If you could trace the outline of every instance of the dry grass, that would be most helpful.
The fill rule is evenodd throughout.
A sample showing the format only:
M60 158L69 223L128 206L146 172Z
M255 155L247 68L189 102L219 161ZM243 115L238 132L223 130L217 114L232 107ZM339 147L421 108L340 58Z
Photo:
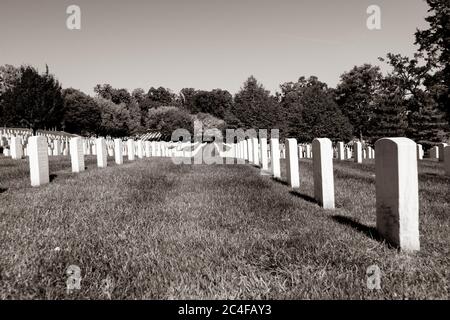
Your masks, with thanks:
M413 255L403 254L385 244L376 236L375 223L374 164L370 162L360 165L349 162L335 163L336 211L321 210L313 201L312 163L308 160L300 161L301 188L293 192L283 183L259 174L259 170L249 165L175 165L168 159L145 159L115 167L110 158L108 169L97 169L94 157L88 157L86 173L71 174L69 158L52 157L50 167L53 179L49 185L38 188L29 187L28 160L14 161L0 157L0 299L45 299L204 299L208 298L253 299L448 299L449 261L450 179L444 177L441 165L430 161L420 163L420 228L422 251ZM66 270L70 264L81 267L81 290L66 294ZM381 290L370 291L366 285L366 268L375 263L382 271ZM104 290L104 279L111 279L113 290Z

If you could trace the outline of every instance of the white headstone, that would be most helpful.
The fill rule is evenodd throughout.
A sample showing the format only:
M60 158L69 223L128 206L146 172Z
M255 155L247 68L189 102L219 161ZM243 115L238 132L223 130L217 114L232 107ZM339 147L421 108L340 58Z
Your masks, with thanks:
M150 141L145 141L145 155L146 157L150 157L151 155L151 145Z
M338 155L337 156L338 160L345 160L344 147L344 142L338 142L337 145L337 151Z
M250 139L252 140L253 158L253 163L257 166L261 165L260 164L259 155L259 143L258 138L254 138Z
M66 143L64 143L63 151L63 155L66 156L70 155L69 154L69 149L67 141Z
M247 153L248 157L248 161L251 163L253 163L253 146L252 139L250 138L246 140L247 142L248 151Z
M430 158L433 159L439 159L439 150L438 146L433 146L435 147L431 148L430 153Z
M60 141L56 139L53 142L53 156L59 156L60 154Z
M134 144L134 140L132 139L128 139L127 144L127 146L128 160L133 161L135 160Z
M46 137L40 136L34 136L29 138L28 142L29 154L30 173L31 185L34 187L40 186L46 184L50 182L49 171L48 150L48 146Z
M302 159L303 157L303 147L304 146L300 145L298 147L298 153L299 159Z
M423 158L423 148L421 144L417 144L417 158L418 160L422 160Z
M274 178L279 178L281 177L280 166L280 157L279 142L278 138L271 138L270 141L271 160L271 164L272 174Z
M12 159L17 160L22 159L23 155L23 149L22 145L21 138L17 136L13 136L11 137L10 154L12 158Z
M75 137L70 139L70 154L71 158L72 172L78 173L84 171L85 169L84 154L82 138L80 137Z
M309 159L312 158L312 149L310 144L308 144L305 146L305 150L306 154L305 157Z
M354 151L353 149L354 155L354 161L357 163L362 163L362 146L361 142L355 142L354 145Z
M119 165L123 164L123 151L122 140L120 139L114 139L114 149L115 159L115 163Z
M379 233L383 237L390 243L406 251L414 251L420 249L419 235L419 208L418 185L417 153L415 141L405 138L384 138L377 141L375 145L377 157L375 162L376 178L376 198L377 228Z
M286 162L287 176L287 180L289 184L292 188L300 188L299 173L299 163L298 156L297 139L287 139L285 144L286 148Z
M244 160L248 160L249 159L248 156L248 140L246 139L242 141L243 143L243 148Z
M151 141L151 155L152 157L156 157L157 156L156 149L156 141Z
M106 143L104 138L98 138L97 137L96 142L97 163L97 164L99 168L106 168L107 166L107 154Z
M267 138L262 138L260 139L261 157L261 169L264 171L268 171L268 157L267 142Z
M440 162L444 162L445 161L445 157L444 148L449 145L446 143L440 143L438 144L439 152L439 160Z
M137 143L137 155L139 159L143 159L144 157L144 148L143 141L141 140L139 140L135 143Z
M90 153L90 152L87 141L83 141L83 150L85 155L89 155Z
M445 174L449 176L450 176L450 146L445 146L444 151L444 166Z
M315 138L312 143L313 153L313 167L314 189L314 195L317 202L325 209L334 209L335 207L334 185L333 166L333 161L332 154L333 152L331 139L326 138ZM342 152L343 154L343 147Z

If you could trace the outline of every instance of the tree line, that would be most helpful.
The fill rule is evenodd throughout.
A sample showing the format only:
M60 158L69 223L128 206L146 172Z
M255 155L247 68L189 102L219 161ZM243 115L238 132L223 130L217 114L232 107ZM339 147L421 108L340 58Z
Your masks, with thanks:
M427 0L430 15L426 19L430 27L425 30L417 30L414 40L419 49L412 58L389 52L380 62L390 65L390 72L382 74L379 66L364 64L343 73L336 88L331 88L316 77L301 77L295 82L287 82L280 85L280 91L273 95L251 75L234 96L226 90L216 89L208 91L185 87L177 95L167 88L136 89L131 92L122 88L114 88L108 84L98 84L94 89L94 98L74 88L63 89L57 79L47 69L42 73L32 66L15 67L10 65L0 66L0 126L25 127L35 130L53 128L77 134L120 137L141 134L155 129L168 138L177 127L192 130L194 120L201 120L206 128L259 128L263 129L278 128L282 138L287 136L297 138L299 142L310 142L314 137L324 136L336 141L349 141L356 138L371 143L384 136L407 136L427 147L448 139L450 130L450 109L448 85L450 81L449 54L450 42L449 2L444 0Z

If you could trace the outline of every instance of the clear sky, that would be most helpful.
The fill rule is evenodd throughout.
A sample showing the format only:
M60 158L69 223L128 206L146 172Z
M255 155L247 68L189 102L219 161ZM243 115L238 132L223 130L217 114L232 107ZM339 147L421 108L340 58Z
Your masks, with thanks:
M232 93L236 93L249 75L254 75L268 90L277 91L281 83L295 81L301 76L315 75L331 86L335 86L343 72L366 62L380 64L376 58L390 52L412 55L416 48L413 44L415 30L426 26L424 18L427 14L427 4L421 0L154 0L0 0L0 64L30 64L43 71L46 63L65 87L74 87L91 94L96 83L109 83L114 87L132 89L140 87L146 91L152 86L165 86L177 92L184 87L209 90L215 88L227 89ZM382 30L369 31L366 26L367 7L373 3L381 7ZM66 26L66 8L73 3L81 7L81 30L68 30Z

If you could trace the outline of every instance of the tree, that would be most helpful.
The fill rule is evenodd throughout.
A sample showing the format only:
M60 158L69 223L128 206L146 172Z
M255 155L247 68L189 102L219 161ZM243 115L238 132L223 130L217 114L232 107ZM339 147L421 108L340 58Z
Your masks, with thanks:
M141 132L142 130L142 125L140 124L144 121L141 121L141 111L139 106L137 102L133 99L127 107L129 114L128 126L128 130L129 134L133 135Z
M105 84L103 85L97 84L94 89L94 93L95 91L97 93L99 97L110 100L116 104L120 104L123 103L127 105L131 103L132 97L128 91L127 89L117 89L113 88L110 84Z
M197 92L198 91L193 88L184 88L180 91L179 95L181 103L181 106L186 110L192 113L194 109L194 98Z
M360 66L356 66L351 70L341 75L341 80L335 91L336 101L342 111L348 118L353 126L353 134L362 141L367 136L369 128L369 124L373 116L374 102L378 93L382 76L379 67L368 64Z
M427 149L438 143L443 141L448 137L448 133L450 130L448 123L445 118L445 114L439 109L438 105L430 95L425 95L423 99L429 99L424 103L423 103L419 109L409 114L408 121L409 123L407 135L416 141L416 142L422 144Z
M27 66L20 69L21 76L14 87L8 89L2 96L3 102L3 118L4 125L26 127L30 128L35 132L39 129L54 127L61 128L63 115L63 101L60 84L49 72L47 66L45 74L40 75L37 70L32 67Z
M101 121L102 114L95 100L89 96L78 90L71 88L62 90L62 95L64 102L62 126L64 130L70 133L86 135L90 135L98 132L98 125Z
M21 69L7 64L8 65L0 66L0 96L6 92L7 90L12 89L13 86L15 86L21 75Z
M281 93L277 93L279 101L279 106L277 114L279 119L277 128L280 130L280 134L282 138L286 138L290 137L290 124L298 121L303 109L303 107L300 101L307 83L307 79L303 76L298 79L298 82L287 82L280 85Z
M425 0L430 7L428 11L431 14L425 20L429 23L429 28L424 30L418 30L415 34L415 44L419 45L419 52L424 53L428 64L430 65L434 72L431 77L427 78L426 85L430 92L434 93L434 98L442 110L446 112L450 123L450 93L449 89L450 77L450 11L450 2L447 0Z
M197 91L193 97L192 102L191 113L208 113L216 117L223 119L227 110L231 110L233 103L233 97L228 91L219 89L215 89L211 91Z
M110 84L106 84L102 85L98 84L94 87L94 92L97 93L98 96L108 100L112 100L113 90L114 90Z
M376 98L374 110L374 114L370 128L368 133L370 138L368 140L372 143L381 138L386 137L399 137L404 136L407 128L407 110L404 98L404 91L399 84L399 78L388 76L382 80L380 93Z
M134 100L139 104L142 103L146 96L145 92L142 88L138 88L133 90L131 95Z
M264 88L252 75L245 82L240 91L235 95L233 113L238 118L244 130L252 128L257 129L265 129L274 128L272 127L278 123L274 119L274 115L276 115L277 109L277 101L275 97L271 96L269 91Z
M335 101L332 92L325 83L321 82L315 77L311 77L308 79L301 77L297 84L287 85L292 89L284 92L290 92L290 98L285 100L285 107L290 116L287 120L287 135L293 138L297 138L299 142L311 142L314 138L327 137L334 141L349 141L352 137L353 128L348 119L341 111ZM296 91L295 96L292 91Z
M96 97L95 101L98 107L101 112L101 121L97 124L98 126L97 133L101 135L106 136L121 137L129 135L129 129L128 129L130 118L130 114L124 103L118 105L110 100L100 97Z
M412 139L422 141L427 147L433 141L437 139L445 139L449 134L449 127L442 110L439 107L439 103L433 88L427 87L427 83L429 83L434 76L431 72L432 66L429 62L425 63L419 62L423 58L422 54L415 54L414 58L405 57L398 54L389 53L387 56L387 62L393 69L389 76L393 85L398 86L398 93L402 94L403 104L405 108L407 123L407 127L405 131L405 135ZM438 134L434 138L429 135L432 133ZM436 122L430 122L433 118Z
M0 66L0 124L6 121L4 113L7 112L3 110L3 96L5 92L12 89L17 83L21 76L20 72L20 68L17 68L11 65Z
M153 108L163 106L168 106L172 105L175 101L175 94L174 94L168 89L161 87L157 88L151 87L148 92L147 95L148 104L150 108Z
M138 104L140 112L140 117L141 121L140 125L141 127L145 125L145 120L146 114L149 110L145 107L144 102L146 98L146 94L144 90L140 88L133 90L132 95L132 100L133 100Z
M188 130L193 135L193 121L191 115L186 111L182 109L175 107L160 107L158 108L154 108L149 110L146 120L146 126L148 129L155 130L159 131L162 135L164 139L169 140L176 129L184 129Z

